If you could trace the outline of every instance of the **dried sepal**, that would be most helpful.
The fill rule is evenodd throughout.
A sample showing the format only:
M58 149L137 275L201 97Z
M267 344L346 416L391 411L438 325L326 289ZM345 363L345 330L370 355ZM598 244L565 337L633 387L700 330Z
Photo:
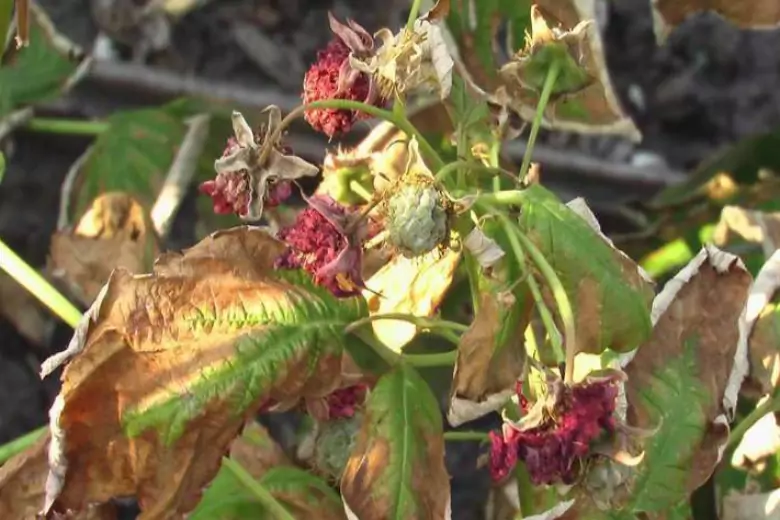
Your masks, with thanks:
M235 140L223 156L215 161L214 166L218 178L203 185L201 189L218 201L219 196L224 196L225 190L230 188L229 203L234 204L235 212L244 220L260 220L264 207L271 195L271 186L275 183L282 183L316 175L320 171L317 167L283 149L279 142L271 143L266 140L274 134L281 122L281 110L273 105L263 110L268 116L268 123L255 135L241 113L235 110L232 115L232 122Z
M378 31L375 36L382 42L378 49L369 57L363 58L354 55L350 55L350 63L353 68L372 76L376 82L382 96L386 98L403 97L413 90L424 89L433 91L443 99L448 98L452 85L452 70L454 65L440 28L426 19L417 19L411 31L403 28L396 34L385 28Z
M560 70L551 97L545 109L542 125L548 128L591 134L620 134L636 141L641 138L640 132L623 110L612 86L605 60L602 40L597 27L591 22L595 17L595 0L539 0L532 8L532 32L524 48L499 70L499 85L491 94L492 103L517 113L523 120L532 121L535 115L542 85L553 60L557 60Z

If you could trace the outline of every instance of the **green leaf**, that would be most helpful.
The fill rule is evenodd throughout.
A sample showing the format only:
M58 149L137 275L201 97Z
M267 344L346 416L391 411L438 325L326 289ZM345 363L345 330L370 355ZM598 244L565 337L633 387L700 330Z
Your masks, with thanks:
M80 215L99 194L112 191L125 192L133 196L148 208L152 205L175 157L178 147L186 132L186 126L182 120L160 109L143 109L118 113L108 117L109 128L98 136L88 157L80 170L80 185L76 195L77 199L73 216Z
M43 29L43 23L50 24L39 8L32 7L30 13L30 44L19 50L8 51L10 55L0 68L0 119L18 107L53 99L58 97L63 88L78 66L78 61L69 57L62 48L55 47L50 36ZM1 36L5 37L4 31ZM62 38L61 34L56 37Z
M412 368L402 364L381 378L371 393L366 406L364 420L356 443L341 479L341 491L344 502L357 518L395 520L444 518L450 502L449 476L444 465L444 445L441 414L438 402L420 375Z
M4 53L5 49L5 39L10 27L14 11L14 0L0 0L0 38L2 38L2 44L0 44L0 55Z
M750 275L733 255L708 247L700 252L676 278L668 283L656 299L654 307L658 316L651 338L641 346L633 360L626 366L626 393L629 405L629 421L641 428L657 428L657 432L645 442L645 457L627 488L631 495L628 508L635 512L662 512L676 506L712 475L728 435L727 420L733 411L740 380L736 386L730 380L747 369L747 353L738 350L739 320L752 279Z
M553 194L539 185L532 185L525 192L519 224L521 229L537 246L558 275L573 308L577 335L577 351L597 354L608 348L620 352L634 349L648 337L651 331L650 310L653 294L652 284L644 278L631 260L609 244L580 216L564 204Z

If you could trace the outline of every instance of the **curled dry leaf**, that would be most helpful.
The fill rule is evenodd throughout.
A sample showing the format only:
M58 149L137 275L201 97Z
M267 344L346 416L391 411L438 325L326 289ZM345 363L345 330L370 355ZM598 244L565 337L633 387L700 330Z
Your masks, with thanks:
M532 33L524 48L499 70L499 85L492 96L494 103L511 108L527 121L534 119L544 79L552 59L559 60L562 68L541 122L545 127L589 134L619 134L636 141L641 139L641 133L622 108L611 82L604 55L604 45L598 28L593 21L596 17L596 0L537 0L531 10Z
M626 391L629 405L628 421L636 427L659 430L645 443L646 460L639 466L630 486L630 505L633 511L660 512L674 506L708 479L721 458L736 403L737 394L747 370L747 351L741 343L741 319L752 278L739 259L712 246L706 246L673 280L669 281L653 303L654 330L650 339L641 346L625 370L628 376Z
M65 281L73 294L85 305L91 304L115 268L122 268L132 273L144 273L149 269L158 251L157 240L145 210L133 197L124 193L113 192L100 195L81 218L73 231L58 231L53 235L50 248L49 269L55 276Z
M750 362L750 378L761 390L765 394L772 392L780 382L780 307L772 301L780 285L780 249L769 258L759 272L751 289L744 319L743 339L747 342Z
M246 418L270 400L278 402L324 396L339 385L345 326L366 314L361 300L339 299L314 285L303 273L273 271L274 263L285 246L258 228L242 227L213 235L181 255L166 255L158 261L152 274L135 277L123 270L116 270L77 330L69 349L44 365L44 374L71 357L63 372L62 389L51 410L51 462L44 510L49 511L81 510L89 503L104 503L116 496L137 496L144 520L177 518L196 507L202 488L216 476L222 458Z
M664 41L671 31L688 17L696 13L704 11L714 11L725 18L738 27L745 29L763 29L777 27L780 23L780 5L774 0L739 1L729 0L690 0L683 2L676 0L651 0L654 28L657 39L660 43Z
M461 256L460 252L449 249L443 252L435 250L419 257L411 258L398 254L371 277L366 283L369 290L363 292L371 315L394 313L403 313L425 318L433 316L436 312L451 284ZM417 335L417 328L413 323L397 320L382 320L372 321L374 333L381 342L394 351L399 352Z
M380 379L370 395L366 408L362 426L341 480L341 491L347 516L351 520L382 520L386 519L423 520L450 520L451 514L449 477L444 464L444 442L439 404L422 377L411 367L400 365Z
M11 520L37 520L44 498L44 489L48 471L48 457L49 435L44 435L27 449L9 460L0 467L0 518ZM104 504L89 508L73 516L73 520L116 520L118 517L114 505Z
M720 218L713 234L713 241L716 245L725 246L736 235L749 242L761 244L763 248L765 256L769 257L774 251L780 247L780 213L776 212L771 213L749 210L736 206L726 206L722 209Z

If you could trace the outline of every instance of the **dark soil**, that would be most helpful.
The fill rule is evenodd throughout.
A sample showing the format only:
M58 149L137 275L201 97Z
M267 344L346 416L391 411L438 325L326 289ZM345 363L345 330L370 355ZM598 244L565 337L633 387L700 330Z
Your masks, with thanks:
M647 0L622 0L610 3L605 32L608 63L621 98L645 135L640 147L615 139L547 134L545 141L563 152L581 152L619 162L630 162L638 149L653 151L671 167L688 170L720 147L750 135L778 127L780 118L780 31L757 33L736 30L715 15L695 15L674 32L664 47L656 47ZM258 88L280 85L287 94L296 91L302 71L329 37L325 12L331 7L341 16L352 16L369 27L395 25L405 1L356 0L336 2L308 0L218 0L191 14L174 27L172 50L149 57L151 63L186 74ZM88 143L81 139L17 133L3 148L10 160L5 180L0 187L0 237L32 265L42 267L45 263L51 235L55 228L61 182L67 170ZM0 316L0 444L45 423L49 406L57 388L56 376L42 383L37 376L38 365L46 356L65 347L72 332L61 324L46 346L30 345ZM448 447L448 466L453 478L454 519L479 519L489 484L485 471L475 469L478 446L464 443ZM83 46L90 47L98 29L89 15L89 0L42 0L59 29ZM282 52L284 66L258 62L268 57L249 57L235 39L238 20L257 29ZM81 114L96 115L143 101L93 90L94 97L86 96L75 94ZM178 215L168 246L180 249L194 242L195 190ZM565 171L558 174L569 183L564 188L568 195L587 194L594 187ZM626 197L620 186L597 186L605 199ZM653 195L640 191L629 193L630 199ZM129 48L119 48L120 53L129 57Z

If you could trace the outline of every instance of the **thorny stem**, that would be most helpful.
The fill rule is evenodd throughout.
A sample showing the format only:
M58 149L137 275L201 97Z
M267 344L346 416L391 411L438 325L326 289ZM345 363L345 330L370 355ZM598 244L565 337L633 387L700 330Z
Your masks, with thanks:
M362 102L338 99L316 101L297 107L288 114L267 138L259 159L259 164L264 164L267 160L274 143L278 142L284 130L296 119L300 117L307 111L313 109L336 109L358 111L366 113L372 116L389 122L411 137L415 137L422 151L433 163L433 167L437 170L441 169L445 163L436 151L408 119L392 112Z
M516 182L517 178L510 172L499 167L486 166L472 161L461 160L446 164L436 173L435 178L438 182L444 180L448 175L461 169L462 168L477 172L485 173L496 176L501 175L506 175L514 181Z
M414 24L418 17L421 5L421 0L413 0L410 10L406 25L406 30L410 32L414 29Z
M445 441L475 441L484 442L489 440L489 436L487 432L471 431L448 431L443 434Z
M774 391L769 398L747 415L734 429L729 436L726 449L730 450L736 447L749 429L764 416L770 413L780 412L780 388Z
M0 447L0 465L1 465L14 456L24 451L38 440L43 435L47 432L48 428L44 426L17 438L1 446Z
M249 491L259 503L267 509L276 520L296 520L283 505L273 497L270 492L238 463L227 457L223 457L223 466L231 472L242 485Z
M74 120L49 118L34 118L29 121L25 127L27 130L39 132L60 134L83 135L93 136L98 135L106 131L109 127L109 123L98 121Z
M574 367L574 359L576 352L576 331L573 312L568 296L559 278L550 264L538 248L519 229L515 229L515 234L521 242L523 247L528 253L545 278L553 294L564 327L565 349L565 372L564 383L573 383Z
M554 60L550 66L543 87L537 107L537 110L532 125L519 176L520 181L524 180L529 169L531 161L532 153L544 115L544 111L548 103L551 94L559 73L561 64L559 60Z
M4 243L0 239L0 268L8 274L67 324L74 328L79 324L82 314L77 308L54 287Z

